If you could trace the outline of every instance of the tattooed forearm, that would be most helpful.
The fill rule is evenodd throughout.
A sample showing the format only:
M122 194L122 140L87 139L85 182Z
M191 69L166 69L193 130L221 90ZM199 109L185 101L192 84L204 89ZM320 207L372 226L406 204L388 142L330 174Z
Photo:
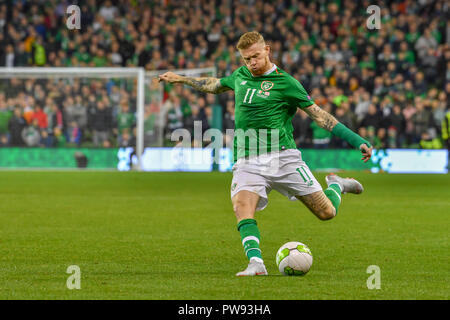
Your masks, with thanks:
M333 116L327 112L323 110L318 106L314 103L313 105L309 107L304 109L304 110L310 117L312 119L321 127L326 130L331 131L338 122L338 120Z
M322 111L323 114L321 118L320 117L320 121L318 120L316 120L319 126L329 131L331 131L338 122L335 118L335 117L325 111Z
M191 77L184 77L182 81L182 83L184 83L191 86L195 89L206 93L210 93L217 94L230 90L230 88L221 85L220 80L216 78L210 77L195 78Z

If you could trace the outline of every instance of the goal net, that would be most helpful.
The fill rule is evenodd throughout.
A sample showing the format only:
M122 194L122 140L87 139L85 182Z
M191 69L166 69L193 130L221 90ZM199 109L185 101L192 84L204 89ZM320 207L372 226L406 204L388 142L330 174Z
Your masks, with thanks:
M186 125L185 121L192 112L192 105L197 102L198 94L186 87L170 85L158 82L157 76L165 71L146 71L142 68L31 68L0 68L0 111L9 112L9 116L16 121L9 121L5 134L0 131L1 143L14 147L41 147L54 148L63 147L114 148L127 151L127 163L122 163L122 170L133 168L143 169L142 156L147 148L162 147L172 147L177 141L171 141L171 131ZM215 68L178 70L174 72L195 77L216 75ZM181 108L174 108L177 103Z

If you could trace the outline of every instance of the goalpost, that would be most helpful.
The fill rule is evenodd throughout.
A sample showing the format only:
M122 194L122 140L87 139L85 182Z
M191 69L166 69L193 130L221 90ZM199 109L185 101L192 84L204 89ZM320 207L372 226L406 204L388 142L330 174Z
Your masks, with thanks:
M217 72L215 67L210 67L208 68L184 69L169 70L147 71L145 73L145 86L148 90L148 94L145 99L146 103L149 102L153 102L160 105L159 106L160 111L164 102L164 83L157 82L158 75L162 74L169 71L173 72L180 75L194 77L201 77L205 76L212 77L217 77ZM168 110L164 110L158 114L160 116L157 120L157 130L159 130L156 135L156 145L163 146L163 133L162 131L164 123L164 111ZM145 138L145 133L143 141L147 142ZM145 147L149 145L148 143L145 143ZM156 91L154 86L157 86Z
M9 91L14 87L10 84L17 79L24 81L21 87L26 87L26 81L30 79L36 79L57 82L62 80L70 86L75 82L89 85L89 80L98 80L100 84L96 86L102 92L107 92L108 87L113 79L126 80L121 85L121 89L125 90L130 96L130 102L135 100L136 120L136 142L135 140L137 163L137 170L142 170L142 155L147 146L162 147L164 142L163 139L163 132L165 124L165 119L162 113L164 91L164 87L162 83L157 83L154 78L169 70L147 71L143 68L107 67L20 67L10 68L0 67L0 79L2 79L0 85L0 92L4 92L9 97L10 95ZM204 76L216 77L216 67L209 68L170 70L178 74L197 77ZM151 133L146 135L146 129L145 125L146 117L146 113L152 113L156 113ZM44 82L41 87L46 86L48 82ZM151 135L152 139L147 138ZM154 106L154 110L150 110Z
M15 68L0 68L0 79L28 79L32 78L39 79L66 79L70 80L76 78L96 79L125 78L136 79L137 94L136 105L136 120L137 132L143 131L144 94L145 71L141 68L104 68L60 67L19 67ZM140 163L140 156L143 152L143 145L142 136L137 135L136 147L136 151L138 159L138 163Z

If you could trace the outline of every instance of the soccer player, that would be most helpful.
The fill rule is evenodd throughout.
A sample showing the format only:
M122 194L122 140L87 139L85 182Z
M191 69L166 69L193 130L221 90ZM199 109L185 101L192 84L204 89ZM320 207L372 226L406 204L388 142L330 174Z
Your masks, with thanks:
M340 123L331 115L317 106L299 82L269 60L270 46L266 45L262 35L255 31L242 34L236 46L245 64L233 72L230 76L219 79L212 77L187 77L178 75L172 72L167 72L159 76L159 81L186 84L202 92L217 94L230 90L235 91L235 122L234 155L236 162L232 168L231 197L233 207L237 220L237 229L240 234L245 253L249 261L247 268L235 275L241 276L268 275L260 250L260 234L255 217L255 211L263 210L268 205L268 194L273 189L293 200L300 200L314 214L321 220L329 220L336 216L341 200L341 194L346 193L360 194L363 190L362 185L354 179L340 177L333 174L326 176L326 181L328 188L324 191L303 160L300 152L296 147L293 137L292 119L298 107L302 109L322 128L343 139L362 152L362 161L367 162L373 153L370 143ZM244 136L238 134L244 131Z

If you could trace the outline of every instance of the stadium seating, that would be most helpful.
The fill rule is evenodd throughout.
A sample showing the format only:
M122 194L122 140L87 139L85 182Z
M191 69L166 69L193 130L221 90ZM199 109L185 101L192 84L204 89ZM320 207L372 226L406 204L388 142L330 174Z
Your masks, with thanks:
M242 64L235 45L240 35L249 30L260 31L271 46L273 61L300 81L318 104L333 114L342 122L370 141L376 148L445 147L449 134L441 131L450 103L450 34L449 5L443 1L353 1L349 0L327 1L185 1L181 0L159 1L80 1L81 15L81 30L68 30L65 22L67 18L63 2L54 0L46 1L20 0L0 5L0 65L8 67L28 66L67 67L141 66L148 70L216 67L219 78L228 75ZM83 146L112 147L132 145L135 124L133 94L123 85L110 81L83 82L77 80L71 83L28 79L0 81L0 146ZM198 119L213 127L211 110L216 101L188 90L179 90L167 85L165 107L170 107L165 132L169 133ZM299 110L293 122L298 147L315 147L314 139L321 134ZM233 126L233 92L220 95L217 101L221 107L224 131ZM378 4L381 9L381 29L370 30L365 24L369 15L365 10L369 4ZM346 144L332 138L325 147L348 148ZM437 139L444 143L426 143Z

